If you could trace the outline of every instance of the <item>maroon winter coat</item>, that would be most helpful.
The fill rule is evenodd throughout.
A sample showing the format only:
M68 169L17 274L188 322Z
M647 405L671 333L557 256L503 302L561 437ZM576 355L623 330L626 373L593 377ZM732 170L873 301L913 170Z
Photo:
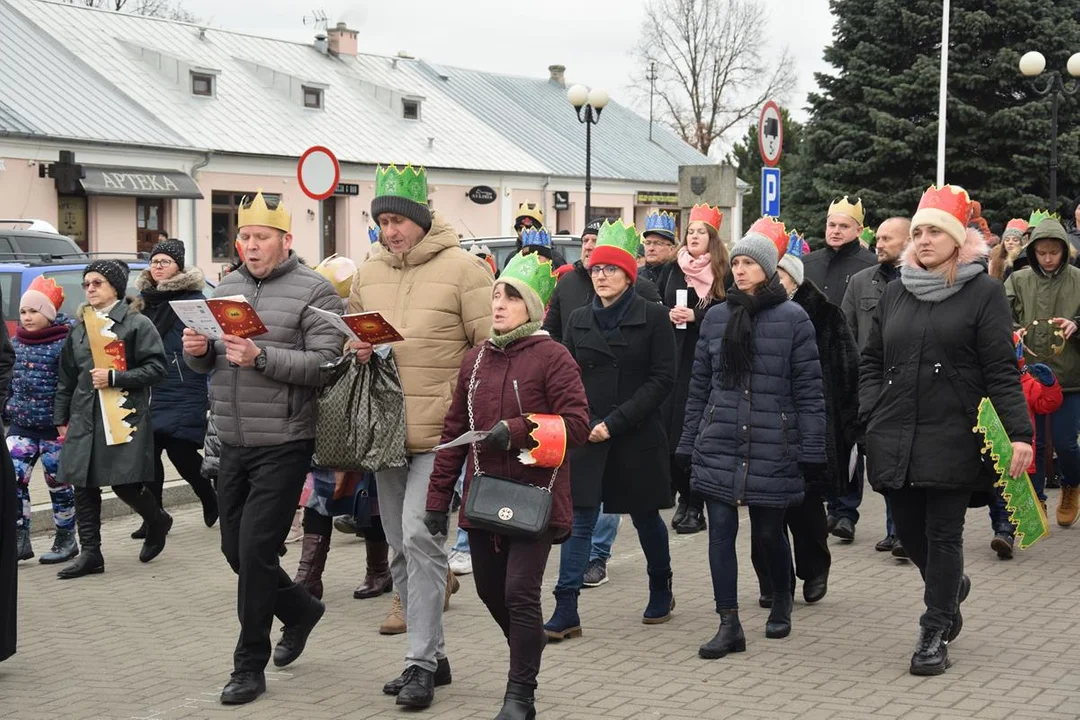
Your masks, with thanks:
M586 444L590 431L588 405L578 366L565 347L544 332L514 342L503 350L488 342L477 376L478 382L473 403L476 430L488 430L501 420L507 421L511 432L511 451L497 451L479 446L480 466L485 473L516 479L545 488L550 482L553 469L522 465L518 460L519 450L534 446L528 435L532 427L521 414L512 382L517 379L522 409L527 413L562 415L567 431L567 459L570 449ZM461 468L469 461L463 491L459 524L466 529L470 526L464 516L465 503L474 470L470 445L438 451L430 480L426 510L447 513ZM480 350L478 346L467 353L461 367L452 401L444 422L441 443L453 440L469 429L467 394L473 367ZM572 506L570 488L570 467L568 459L559 470L553 489L553 502L550 525L559 541L566 538L572 525Z

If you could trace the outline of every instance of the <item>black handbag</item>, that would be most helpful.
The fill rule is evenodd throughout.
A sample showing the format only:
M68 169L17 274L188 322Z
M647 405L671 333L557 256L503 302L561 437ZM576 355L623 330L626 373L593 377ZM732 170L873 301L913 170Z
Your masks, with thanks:
M492 532L525 539L537 539L547 532L552 509L553 498L552 491L559 469L555 467L548 487L540 487L513 479L483 473L480 467L477 443L471 443L474 470L465 501L464 516L472 527ZM484 352L483 346L477 357L468 388L467 403L470 430L476 431L473 410L473 398L477 382L477 374Z

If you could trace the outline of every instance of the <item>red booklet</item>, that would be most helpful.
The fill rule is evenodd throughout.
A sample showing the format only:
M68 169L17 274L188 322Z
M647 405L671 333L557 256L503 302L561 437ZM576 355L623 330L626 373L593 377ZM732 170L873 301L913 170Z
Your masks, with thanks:
M265 334L267 329L252 306L245 299L220 298L206 300L211 312L221 327L224 334L232 335L242 338L247 338Z
M377 312L367 312L349 315L343 315L342 319L360 340L375 345L403 341L404 337Z

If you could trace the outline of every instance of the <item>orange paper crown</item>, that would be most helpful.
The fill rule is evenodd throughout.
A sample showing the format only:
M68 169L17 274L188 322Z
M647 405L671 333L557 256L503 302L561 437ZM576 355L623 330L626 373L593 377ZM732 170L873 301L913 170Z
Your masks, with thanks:
M936 210L946 213L956 219L966 229L972 217L973 204L966 190L958 186L946 185L939 188L932 186L924 193L918 207L918 211L927 210Z
M689 218L689 222L701 221L719 231L723 216L718 207L711 206L707 204L699 204L692 207Z
M65 297L64 290L56 283L55 279L45 277L40 275L35 277L28 287L27 291L36 291L46 296L58 312L64 301Z
M559 468L565 460L567 441L565 424L561 416L546 414L526 414L526 420L537 427L530 432L530 438L538 444L535 448L522 450L519 455L519 461L525 465L533 465L544 468Z
M1026 220L1019 218L1015 218L1010 220L1006 226L1005 231L1015 230L1021 234L1026 233L1030 226Z
M752 224L748 231L748 234L753 233L759 234L769 239L775 244L779 260L786 253L789 243L789 234L785 227L784 223L775 218L766 216L760 218Z

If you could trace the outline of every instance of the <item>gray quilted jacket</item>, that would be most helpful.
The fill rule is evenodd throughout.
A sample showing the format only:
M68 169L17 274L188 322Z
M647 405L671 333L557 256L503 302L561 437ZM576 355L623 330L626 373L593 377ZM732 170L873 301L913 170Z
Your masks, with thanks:
M243 266L230 274L215 288L214 297L242 295L251 303L268 330L266 334L254 337L254 343L265 351L267 359L265 371L230 366L221 341L211 343L209 352L200 358L185 354L185 361L191 369L203 373L214 372L210 382L211 412L221 442L232 446L263 447L315 437L317 414L316 392L320 382L319 364L340 356L345 337L310 309L309 305L341 314L342 302L329 282L300 263L294 252L263 280L256 280Z

